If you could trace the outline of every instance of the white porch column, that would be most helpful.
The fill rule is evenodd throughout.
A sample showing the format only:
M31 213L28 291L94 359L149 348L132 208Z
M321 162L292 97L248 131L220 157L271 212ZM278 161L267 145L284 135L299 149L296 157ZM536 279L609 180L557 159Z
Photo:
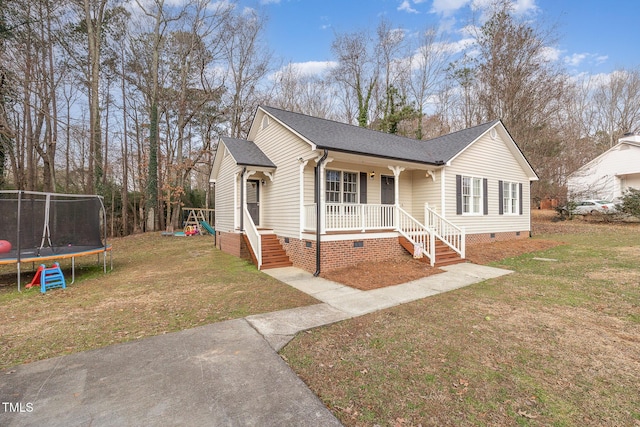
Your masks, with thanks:
M302 240L302 234L304 230L305 226L306 218L306 210L304 204L304 172L305 168L308 163L308 160L302 160L300 157L299 176L299 184L300 182L299 191L299 207L300 211L299 220L299 239Z
M441 191L440 189L441 200L440 215L444 218L446 218L446 205L445 184L445 171L444 167L440 169L440 177Z
M238 184L239 178L242 172L241 170L236 172L234 176L233 187L233 219L234 217L233 226L234 230L239 228L239 212L238 189Z
M405 170L405 168L404 167L396 166L388 166L389 169L393 172L394 176L394 192L395 204L398 208L399 206L399 176L401 172Z
M396 210L400 207L399 198L399 174L406 169L404 167L396 166L387 166L393 172L394 176L394 193L395 207L396 213L393 217L394 224L394 228L398 229L398 220L399 216Z
M319 175L320 188L319 191L319 197L317 201L320 205L320 209L323 214L321 216L322 220L320 226L320 233L325 235L326 223L326 196L325 187L326 183L325 170L326 165L334 160L333 158L327 157L321 165L317 172ZM320 156L315 160L317 164L323 156ZM315 219L319 221L319 218Z

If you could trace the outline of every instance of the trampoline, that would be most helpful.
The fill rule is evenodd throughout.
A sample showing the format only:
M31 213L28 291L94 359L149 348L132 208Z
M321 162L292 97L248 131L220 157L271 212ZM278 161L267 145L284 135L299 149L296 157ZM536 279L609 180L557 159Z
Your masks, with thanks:
M21 291L21 264L26 262L39 263L61 259L71 259L72 269L72 284L75 277L75 257L97 255L99 260L102 255L103 271L107 271L107 256L112 248L107 244L106 227L106 213L101 195L77 195L22 191L0 191L0 239L10 243L10 251L7 245L0 255L0 265L17 264L18 291Z

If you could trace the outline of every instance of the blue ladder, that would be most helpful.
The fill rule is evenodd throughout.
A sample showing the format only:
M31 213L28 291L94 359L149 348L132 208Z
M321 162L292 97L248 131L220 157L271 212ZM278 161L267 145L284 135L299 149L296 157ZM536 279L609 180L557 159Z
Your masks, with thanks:
M66 282L63 274L61 270L58 262L55 262L53 266L47 269L44 265L41 265L42 269L40 281L41 283L41 293L45 293L47 289L58 288L66 289Z

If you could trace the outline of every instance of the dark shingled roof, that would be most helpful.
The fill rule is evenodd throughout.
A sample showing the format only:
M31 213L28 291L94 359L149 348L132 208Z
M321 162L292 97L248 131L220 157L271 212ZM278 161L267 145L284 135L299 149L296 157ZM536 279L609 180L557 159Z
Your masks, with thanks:
M255 143L246 140L228 137L221 137L221 139L235 160L238 165L276 168L276 165L259 149Z
M446 163L498 122L497 120L433 139L422 141L372 130L352 125L283 110L266 106L261 108L318 147L318 148L377 157L437 165Z

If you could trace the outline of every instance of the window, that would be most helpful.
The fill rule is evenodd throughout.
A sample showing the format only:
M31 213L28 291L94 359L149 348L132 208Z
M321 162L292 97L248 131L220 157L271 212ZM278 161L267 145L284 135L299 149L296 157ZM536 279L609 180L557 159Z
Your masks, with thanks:
M519 201L519 197L518 184L513 182L506 182L506 181L502 183L502 204L504 214L518 214Z
M357 203L358 199L358 178L359 174L356 172L351 172L331 170L326 170L326 203Z
M357 203L357 182L358 174L351 172L343 172L343 203Z
M477 178L462 176L462 213L467 214L482 214L481 208L482 206L482 200L483 196L482 191L483 186L481 178Z
M326 172L326 202L331 203L339 203L341 198L340 197L340 171L328 170Z

